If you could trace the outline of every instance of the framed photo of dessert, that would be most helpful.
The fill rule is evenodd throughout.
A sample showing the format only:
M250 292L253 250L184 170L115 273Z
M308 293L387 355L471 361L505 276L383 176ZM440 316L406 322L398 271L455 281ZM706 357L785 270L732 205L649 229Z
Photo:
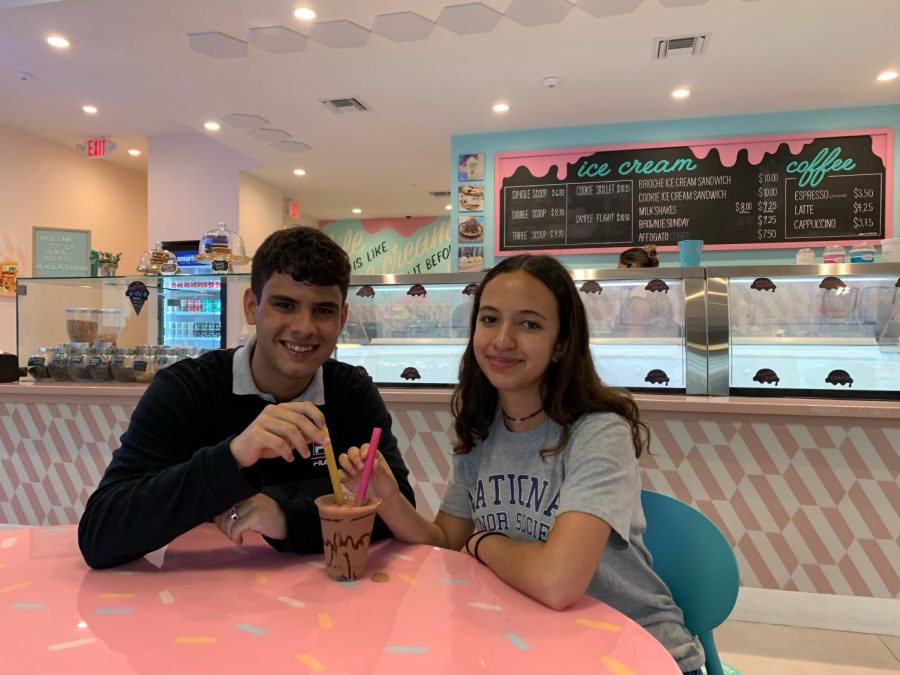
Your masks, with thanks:
M466 184L458 186L458 203L460 212L468 212L483 211L484 207L484 188L483 184Z
M484 153L478 153L476 154L462 154L458 155L458 180L463 181L484 180Z
M462 272L479 271L483 269L483 259L484 249L482 245L474 246L467 246L459 246L458 265L458 271Z
M483 214L475 215L463 215L458 217L458 239L460 243L473 243L482 242L484 233L483 222Z

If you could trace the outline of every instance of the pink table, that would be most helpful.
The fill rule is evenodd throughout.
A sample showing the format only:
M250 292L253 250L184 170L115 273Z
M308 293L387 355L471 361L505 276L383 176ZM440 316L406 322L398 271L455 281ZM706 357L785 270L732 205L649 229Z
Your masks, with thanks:
M203 525L180 537L164 550L131 564L102 572L88 569L78 553L74 526L0 531L0 627L3 645L0 668L5 673L271 673L517 673L551 673L558 672L677 675L680 671L662 646L640 627L611 608L586 596L566 612L552 611L513 590L464 553L381 541L371 551L367 578L353 583L330 582L322 568L321 557L276 553L257 537L243 547L235 547L211 525ZM372 573L385 573L387 581L372 581Z

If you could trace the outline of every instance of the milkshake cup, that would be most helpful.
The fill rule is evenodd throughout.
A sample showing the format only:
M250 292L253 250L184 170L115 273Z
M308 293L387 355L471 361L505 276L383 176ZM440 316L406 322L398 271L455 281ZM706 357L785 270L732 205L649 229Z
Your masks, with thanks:
M314 499L319 511L321 523L326 569L330 578L337 581L349 581L357 579L365 574L367 557L376 510L381 505L381 498L369 496L362 505L357 505L353 496L345 495L345 505L336 505L333 494L327 494Z

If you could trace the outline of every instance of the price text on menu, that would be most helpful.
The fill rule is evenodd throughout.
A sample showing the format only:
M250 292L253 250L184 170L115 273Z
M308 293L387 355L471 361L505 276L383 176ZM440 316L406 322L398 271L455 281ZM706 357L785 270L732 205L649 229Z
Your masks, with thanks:
M511 153L511 157L498 156L498 175L504 176L497 196L500 220L499 250L512 252L526 250L616 248L654 244L659 247L674 246L682 239L702 239L706 246L786 245L804 246L838 240L877 240L885 237L885 162L874 152L871 134L809 138L805 141L703 142L708 151L702 158L688 146L681 146L589 151L572 163L572 151L559 150L560 163L547 162L547 153L541 153L542 166L549 169L532 174L527 153ZM754 142L768 149L750 153Z

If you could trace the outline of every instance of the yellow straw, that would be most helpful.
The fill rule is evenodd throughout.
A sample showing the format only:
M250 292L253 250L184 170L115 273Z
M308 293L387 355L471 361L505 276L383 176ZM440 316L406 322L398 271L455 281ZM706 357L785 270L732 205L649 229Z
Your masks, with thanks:
M336 505L344 505L344 496L340 481L337 463L332 445L330 441L324 447L328 471L332 485ZM330 438L327 428L325 428L326 435Z

